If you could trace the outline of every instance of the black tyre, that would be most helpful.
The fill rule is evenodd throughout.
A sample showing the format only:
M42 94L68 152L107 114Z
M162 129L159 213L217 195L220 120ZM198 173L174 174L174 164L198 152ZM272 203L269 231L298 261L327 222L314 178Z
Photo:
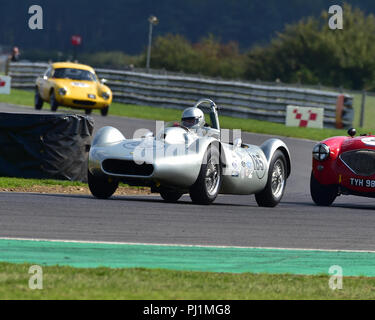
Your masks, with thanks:
M86 115L90 115L92 113L92 109L85 109L85 113Z
M205 205L211 204L215 200L217 196L220 191L222 182L222 167L220 161L220 155L219 151L217 147L212 144L206 152L199 175L196 181L189 191L193 203Z
M279 150L277 150L272 157L269 169L267 183L265 189L261 192L255 195L256 201L259 206L264 207L275 207L281 200L284 195L287 177L287 162L285 157L283 153Z
M42 109L44 101L43 100L39 93L39 89L37 87L35 91L34 105L36 110L38 110Z
M96 198L103 199L107 199L113 195L117 189L118 187L119 182L116 180L112 178L107 176L99 177L92 175L90 171L88 171L88 182L89 188L91 192Z
M101 115L103 116L107 116L108 115L109 107L108 106L106 107L101 109Z
M316 205L321 206L330 206L334 201L338 195L338 187L335 185L324 185L320 184L314 176L313 172L311 172L310 185L310 192L312 199Z
M50 95L50 101L51 111L56 112L58 108L58 103L55 96L55 92L53 90Z
M160 190L160 194L164 201L171 203L175 203L176 202L180 199L183 194L177 191L171 190L165 188L161 188Z

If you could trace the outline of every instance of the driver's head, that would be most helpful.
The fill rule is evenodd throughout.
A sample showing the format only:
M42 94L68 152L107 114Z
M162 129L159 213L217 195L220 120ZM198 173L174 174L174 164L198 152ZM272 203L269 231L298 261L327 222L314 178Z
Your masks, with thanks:
M182 115L182 125L188 128L197 129L197 128L201 128L203 127L205 123L204 114L201 109L194 107L189 108L185 109Z

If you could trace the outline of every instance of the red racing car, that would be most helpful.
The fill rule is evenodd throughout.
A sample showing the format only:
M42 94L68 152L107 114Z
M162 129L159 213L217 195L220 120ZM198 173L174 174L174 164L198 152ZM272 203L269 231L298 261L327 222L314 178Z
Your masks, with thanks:
M355 195L369 197L375 197L375 135L362 135L355 138L356 130L352 128L348 130L349 137L344 136L334 137L324 140L315 145L313 149L313 160L311 177L310 182L310 190L313 201L320 206L328 206L332 204L338 195Z

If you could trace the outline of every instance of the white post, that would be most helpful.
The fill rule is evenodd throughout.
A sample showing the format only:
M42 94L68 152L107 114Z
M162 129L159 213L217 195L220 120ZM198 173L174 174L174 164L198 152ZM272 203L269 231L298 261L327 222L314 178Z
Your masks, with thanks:
M149 37L147 54L147 58L146 67L148 72L150 68L150 66L151 51L152 41L152 37L153 25L157 25L159 21L158 21L157 17L153 16L150 16L148 20L149 22Z
M150 20L149 27L149 40L148 47L147 58L147 62L146 67L148 71L150 68L150 60L151 52L152 40L152 36L153 24Z

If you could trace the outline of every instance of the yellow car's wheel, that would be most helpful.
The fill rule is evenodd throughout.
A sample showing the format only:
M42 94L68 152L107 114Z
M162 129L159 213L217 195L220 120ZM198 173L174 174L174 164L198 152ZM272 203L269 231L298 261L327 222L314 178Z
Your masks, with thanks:
M43 104L43 100L40 95L39 92L38 88L36 88L35 95L35 101L34 105L36 110L38 110L42 109Z
M58 103L56 99L54 91L52 91L50 97L50 101L51 111L55 112L56 110L57 112L58 104Z
M108 105L107 107L101 109L101 115L103 116L107 116L109 109Z
M85 113L86 115L90 115L92 113L92 109L85 109Z

